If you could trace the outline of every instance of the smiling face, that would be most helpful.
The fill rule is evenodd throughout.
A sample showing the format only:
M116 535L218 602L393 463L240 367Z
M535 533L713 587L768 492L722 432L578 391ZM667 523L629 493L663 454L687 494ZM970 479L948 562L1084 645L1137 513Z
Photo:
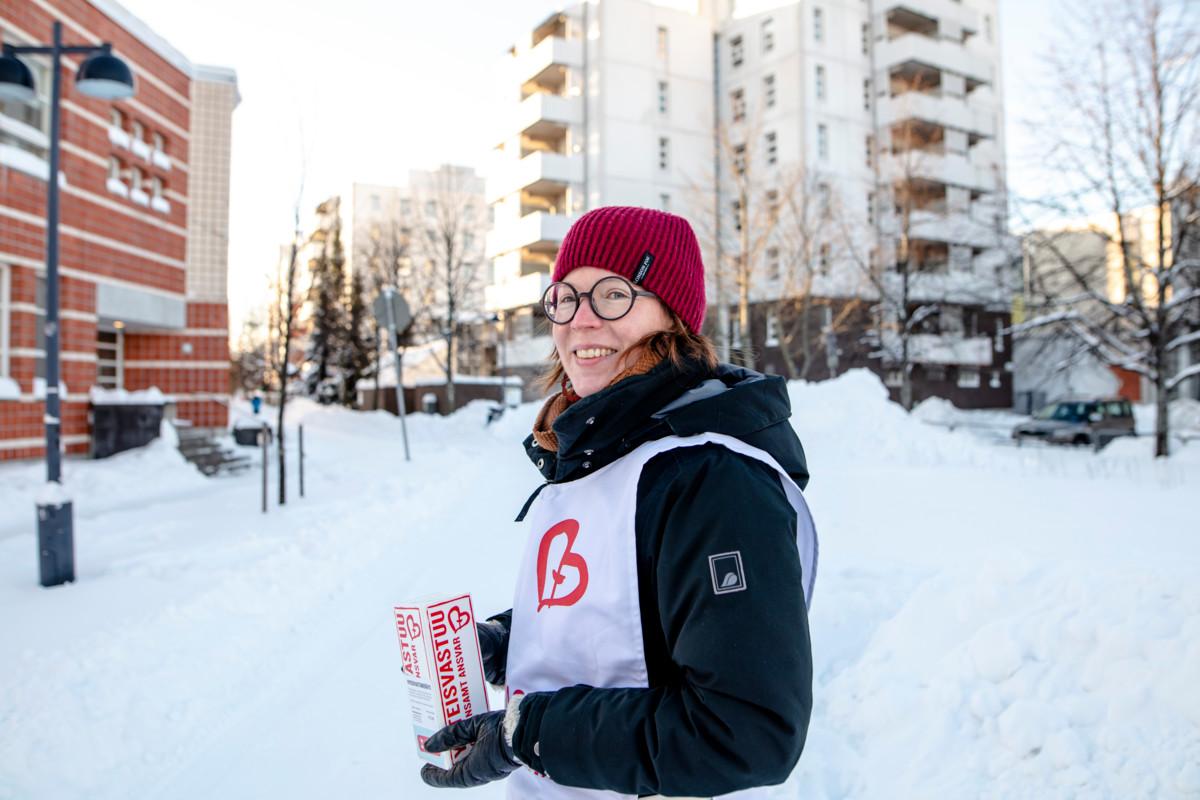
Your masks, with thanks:
M616 375L629 366L628 349L648 334L669 329L671 324L669 315L661 302L655 297L638 296L629 313L617 320L605 320L597 316L586 299L582 300L573 321L562 325L552 325L552 335L559 358L575 392L582 398L605 388ZM562 280L581 292L588 292L600 280L617 274L597 267L577 267Z

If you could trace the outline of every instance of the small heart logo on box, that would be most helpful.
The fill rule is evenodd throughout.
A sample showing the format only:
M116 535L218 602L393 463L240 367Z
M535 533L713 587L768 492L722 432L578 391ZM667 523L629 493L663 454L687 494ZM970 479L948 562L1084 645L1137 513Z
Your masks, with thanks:
M450 610L448 617L448 623L456 634L471 621L471 615L456 606Z

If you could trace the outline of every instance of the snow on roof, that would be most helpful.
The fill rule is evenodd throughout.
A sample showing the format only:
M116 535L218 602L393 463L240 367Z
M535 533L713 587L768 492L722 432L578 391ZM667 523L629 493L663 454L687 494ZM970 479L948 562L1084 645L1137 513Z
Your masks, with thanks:
M168 400L156 386L148 389L130 391L122 389L107 389L93 385L89 393L91 403L98 406L103 405L109 406L116 405L162 405Z

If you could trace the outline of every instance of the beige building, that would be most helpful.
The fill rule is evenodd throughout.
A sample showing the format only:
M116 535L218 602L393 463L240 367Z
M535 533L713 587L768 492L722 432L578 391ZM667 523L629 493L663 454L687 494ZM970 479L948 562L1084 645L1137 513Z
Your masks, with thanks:
M187 294L188 300L226 302L227 290L232 113L240 101L235 70L211 66L196 66L192 87L191 106L192 124L190 144L189 183L191 201L188 207Z

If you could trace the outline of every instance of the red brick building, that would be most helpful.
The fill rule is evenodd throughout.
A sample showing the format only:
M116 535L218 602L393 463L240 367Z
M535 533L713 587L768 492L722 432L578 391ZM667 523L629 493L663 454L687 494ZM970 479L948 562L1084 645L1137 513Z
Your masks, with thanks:
M0 0L0 35L14 44L44 43L50 40L52 21L62 21L67 42L108 42L134 72L137 93L130 100L113 103L90 98L73 89L79 58L64 58L61 108L60 229L61 377L65 386L62 436L68 453L89 452L89 390L94 386L132 390L156 387L175 402L177 417L202 427L223 426L227 419L229 355L225 271L227 262L229 117L237 101L236 78L229 69L197 67L113 0ZM45 101L29 107L0 101L0 460L40 456L43 451L44 352L41 332L45 294L45 231L49 114ZM33 70L41 99L49 99L49 59L21 57Z

